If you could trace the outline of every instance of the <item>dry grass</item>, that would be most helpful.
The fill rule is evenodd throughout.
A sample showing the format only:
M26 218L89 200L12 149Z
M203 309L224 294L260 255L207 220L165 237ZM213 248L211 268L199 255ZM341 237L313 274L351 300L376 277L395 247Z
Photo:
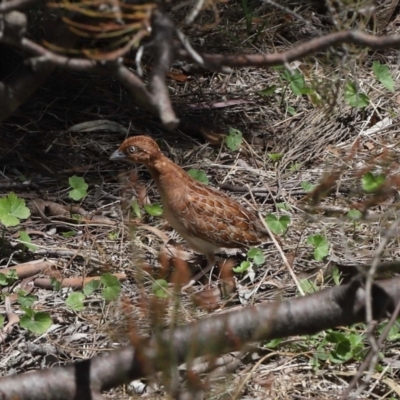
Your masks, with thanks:
M346 48L302 60L299 66L309 84L321 94L321 106L316 106L308 96L295 97L279 78L281 71L245 69L226 75L207 73L195 75L182 83L171 78L168 82L174 105L189 128L177 134L165 133L157 120L136 108L118 85L106 79L59 72L2 127L2 173L0 184L23 175L38 186L14 191L27 201L42 198L69 205L67 179L74 174L84 177L90 186L89 195L81 205L89 212L100 210L102 215L115 221L115 226L72 226L64 222L48 223L35 216L23 224L23 229L34 231L31 235L42 254L14 252L2 254L1 266L46 256L57 261L57 269L63 277L90 275L106 272L125 272L129 277L122 287L123 300L131 305L127 316L120 302L105 303L98 294L90 296L82 313L71 312L64 304L69 290L55 291L37 290L38 301L34 308L49 312L55 324L50 332L38 338L16 328L2 347L1 374L6 375L89 358L100 352L120 346L128 340L131 320L140 334L151 334L153 328L150 317L153 277L162 269L158 257L163 240L153 232L139 228L132 234L122 221L131 219L126 211L138 192L127 187L125 173L130 167L109 163L108 157L124 138L124 134L98 131L74 133L66 130L81 122L108 119L129 127L129 134L144 133L159 138L163 149L173 160L186 169L195 168L205 171L212 186L234 185L244 190L230 193L233 197L258 209L262 215L278 212L276 203L287 203L291 210L282 213L290 216L292 223L281 244L299 279L307 277L321 289L332 284L332 267L336 263L345 275L354 265L371 263L382 234L392 219L397 217L398 200L395 194L370 206L365 220L356 227L346 219L346 213L357 204L365 205L365 197L360 190L360 171L379 165L386 169L389 163L392 175L397 174L398 144L398 97L376 83L369 67L374 59L390 66L394 77L398 76L395 53L374 54ZM292 338L276 349L256 348L253 357L243 357L230 373L221 374L211 385L208 398L274 399L337 398L357 370L358 362L350 361L344 364L321 363L318 369L313 368L313 344L306 338ZM220 24L205 31L201 27L215 20L212 11L203 12L189 35L193 43L206 52L268 52L279 51L332 29L318 8L296 5L296 13L311 24L306 25L286 12L252 5L255 21L248 33L241 5L220 3ZM296 295L296 288L276 249L269 247L265 249L267 263L257 270L254 281L244 280L228 299L212 296L213 312L196 307L189 295L183 295L177 306L167 305L162 324L183 324L242 305L282 299ZM384 350L386 365L395 362L382 376L376 375L358 398L399 398L397 357L399 352L395 341ZM224 145L210 146L190 128L193 124L209 133L227 133L230 126L242 130L246 141L240 152L232 153ZM342 171L329 195L318 200L318 205L304 210L306 193L300 183L326 181L331 171ZM371 103L364 111L348 107L343 98L344 80L356 80L369 95ZM306 237L317 232L324 234L330 242L331 256L323 262L314 261ZM159 196L144 169L139 169L139 176L147 198L151 203L159 203ZM156 228L176 240L180 240L162 220L143 214L142 223ZM374 122L392 117L393 122L386 130L363 135ZM393 238L383 257L389 261L398 258L399 239ZM193 294L217 288L218 276L210 281L202 281L193 288ZM161 386L156 384L148 390L147 398L167 398ZM111 398L137 398L123 388L107 394ZM198 103L225 103L221 109L199 110ZM276 93L268 98L256 94L270 85L277 85ZM64 256L62 250L90 253L90 257ZM284 157L276 164L269 159L270 153L281 153ZM188 10L180 9L175 16L179 22ZM5 236L9 241L18 229L8 229ZM66 239L61 233L73 230L77 235ZM296 109L294 117L287 113L287 105ZM229 100L238 100L238 105L226 106ZM301 342L304 350L292 343Z

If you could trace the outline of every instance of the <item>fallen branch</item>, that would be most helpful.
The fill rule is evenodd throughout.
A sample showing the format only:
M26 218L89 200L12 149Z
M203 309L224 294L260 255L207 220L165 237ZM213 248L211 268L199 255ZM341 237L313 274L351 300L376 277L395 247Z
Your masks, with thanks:
M138 344L124 347L72 365L7 377L0 379L0 399L5 400L19 399L42 400L56 397L60 400L85 399L101 399L101 391L151 374L160 369L171 368L195 357L210 354L214 356L242 348L248 343L261 340L267 340L295 335L313 334L324 329L364 322L366 317L365 313L366 295L361 280L357 279L348 284L327 289L311 295L279 302L271 302L220 315L216 315L189 325L165 332ZM374 284L372 292L373 318L378 319L386 318L400 301L400 277Z
M368 47L375 50L379 50L391 48L396 49L400 47L400 35L376 36L359 31L351 30L336 32L304 42L296 46L291 49L280 53L260 54L234 54L230 55L210 54L200 54L203 60L202 66L211 70L215 70L219 71L224 67L234 67L238 68L247 67L261 67L282 65L325 50L329 49L329 47L340 45L345 43ZM188 60L192 62L196 62L191 53L186 50L179 45L177 52L180 58Z

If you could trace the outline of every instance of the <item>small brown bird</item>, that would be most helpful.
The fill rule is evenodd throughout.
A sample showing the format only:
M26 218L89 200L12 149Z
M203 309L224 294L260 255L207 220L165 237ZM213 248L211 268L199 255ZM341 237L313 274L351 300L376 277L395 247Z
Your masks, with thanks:
M231 248L241 248L256 245L270 241L271 237L255 213L249 211L237 202L221 192L197 181L191 177L181 168L163 154L154 140L147 136L137 136L126 139L117 150L109 158L114 161L120 160L142 164L146 166L155 182L160 193L165 217L170 224L186 241L193 250L206 256L208 263L203 273L208 272L214 266L215 260L214 254L220 247Z

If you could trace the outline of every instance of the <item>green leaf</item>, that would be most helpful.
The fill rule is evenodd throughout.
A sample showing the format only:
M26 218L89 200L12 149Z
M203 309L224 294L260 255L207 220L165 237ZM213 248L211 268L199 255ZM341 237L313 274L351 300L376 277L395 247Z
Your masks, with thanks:
M37 246L33 244L31 244L32 241L28 233L24 231L19 231L19 236L22 243L29 249L33 251L37 250Z
M290 166L289 170L295 172L299 170L301 166L301 164L299 163L294 163L294 164Z
M152 291L155 296L159 298L168 298L169 296L169 294L167 290L168 288L168 283L166 280L162 279L157 279L152 285Z
M252 260L257 266L262 265L265 261L265 256L261 249L255 248L250 248L247 254L248 258Z
M278 348L277 347L282 343L283 339L281 338L276 338L278 339L273 339L268 342L263 346L270 349Z
M51 278L51 284L53 288L54 291L60 291L61 287L61 282L59 281L55 278Z
M229 133L225 138L225 142L227 146L231 151L238 151L243 141L243 136L241 131L237 129L230 127L229 129Z
M119 237L119 232L110 232L107 236L108 239L114 241L118 239Z
M315 282L312 281L307 279L304 279L299 281L299 284L305 294L310 294L314 293L318 291L318 287Z
M72 237L76 235L76 232L74 231L68 231L66 232L62 232L62 236L66 238L68 238Z
M5 320L4 316L0 315L0 328L2 328L2 324L3 325Z
M307 238L307 243L313 246L314 248L314 258L316 261L320 261L329 254L329 243L325 237L321 235L317 234L313 235L312 235Z
M266 88L262 90L257 92L257 94L263 97L268 97L272 95L276 92L276 89L279 88L275 85L270 85L272 86L267 86Z
M279 161L283 156L283 154L281 153L271 153L269 155L268 153L268 157L272 160L270 161Z
M43 312L35 312L27 308L23 308L26 314L21 317L20 322L20 326L26 329L35 334L40 335L46 332L50 328L52 324L52 320L48 314Z
M85 294L78 292L71 292L65 302L67 306L67 307L75 311L81 311L85 308L83 302L85 298Z
M334 266L332 272L332 277L334 282L337 286L341 284L341 277L340 272L337 266Z
M357 108L361 108L366 107L369 103L370 102L369 97L365 94L361 93L358 91L354 82L348 82L346 85L344 95L346 102L351 106Z
M296 111L294 107L290 106L287 106L286 110L289 114L293 116L296 115Z
M121 285L120 281L116 277L109 273L108 273L101 275L101 281L105 287L102 292L102 295L105 300L109 301L116 300L118 297L121 291Z
M367 172L362 178L362 186L365 192L370 193L377 191L379 188L385 181L385 175L381 174L375 175L371 172Z
M290 210L290 205L287 203L281 202L280 202L276 203L276 205L277 209L286 211Z
M379 81L379 82L385 86L385 88L391 92L394 92L395 86L394 82L387 65L380 64L379 62L375 61L373 63L372 69L376 77Z
M31 307L34 303L34 302L38 300L38 297L34 295L25 294L23 290L19 291L17 300L19 304L23 307Z
M308 193L313 191L315 187L316 186L308 182L301 182L301 187L302 187L304 191Z
M83 177L73 176L69 178L69 184L73 190L69 191L69 195L73 200L78 201L84 198L87 194L88 185L85 181Z
M19 199L15 193L11 192L5 197L0 198L0 222L6 227L16 226L20 223L20 219L27 219L30 215L30 210L26 207L24 199Z
M208 184L209 182L208 178L205 172L201 170L195 169L191 169L188 171L188 175L190 176L194 179L204 184Z
M146 211L149 215L157 217L162 215L163 214L163 210L160 204L155 203L155 204L150 205L146 204L144 207Z
M15 269L12 269L8 271L6 275L9 282L14 282L18 280L19 279L17 273Z
M132 209L137 218L141 218L141 212L140 207L136 199L132 202Z
M0 274L0 284L1 286L5 286L9 284L8 283L7 276L5 274L1 273Z
M252 265L253 264L249 261L244 261L239 265L241 266L233 268L233 271L236 273L242 273L249 269Z
M302 73L297 70L292 73L287 68L281 75L282 78L290 83L290 86L292 91L294 95L298 96L302 94L302 91L305 85L304 77L303 77Z
M279 218L272 214L268 214L265 218L265 221L270 229L273 233L278 234L283 233L288 227L291 221L289 216L283 216L279 217Z
M348 211L347 216L350 220L355 221L357 221L361 220L362 216L362 214L359 210L355 209L352 209Z
M9 285L15 282L18 278L16 271L16 270L13 269L9 271L6 274L0 273L0 285L5 286Z
M96 290L99 288L101 283L100 280L94 279L89 282L83 287L83 291L84 295L88 297L89 296Z

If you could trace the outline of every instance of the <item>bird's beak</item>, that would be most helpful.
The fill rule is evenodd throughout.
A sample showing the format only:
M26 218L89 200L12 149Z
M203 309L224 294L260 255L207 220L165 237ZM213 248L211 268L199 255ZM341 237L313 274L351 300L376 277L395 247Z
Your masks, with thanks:
M126 160L126 156L125 155L122 151L118 150L117 150L113 152L110 157L110 160L115 161L122 160Z

